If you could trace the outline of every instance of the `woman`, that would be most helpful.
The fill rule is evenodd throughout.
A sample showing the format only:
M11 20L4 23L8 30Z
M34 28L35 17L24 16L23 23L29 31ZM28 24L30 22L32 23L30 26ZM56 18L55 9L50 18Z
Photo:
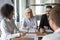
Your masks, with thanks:
M14 10L13 6L12 6L9 4L5 4L1 9L1 13L3 17L2 21L1 22L1 32L2 32L1 36L1 40L10 40L12 38L18 37L26 34L24 33L26 32L23 32L19 33L19 29L17 29L17 28L12 18L13 18L14 12L13 14Z
M37 25L37 21L35 17L33 16L32 9L28 8L26 8L25 13L26 18L24 19L23 26L25 29L38 29Z

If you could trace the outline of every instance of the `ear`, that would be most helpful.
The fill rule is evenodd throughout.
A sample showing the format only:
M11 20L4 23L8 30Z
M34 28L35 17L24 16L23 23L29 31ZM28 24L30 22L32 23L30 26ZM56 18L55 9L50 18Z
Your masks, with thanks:
M54 25L55 25L53 19L52 21L50 18L49 23L51 27L52 29Z
M54 22L55 21L51 20L51 23L54 24Z

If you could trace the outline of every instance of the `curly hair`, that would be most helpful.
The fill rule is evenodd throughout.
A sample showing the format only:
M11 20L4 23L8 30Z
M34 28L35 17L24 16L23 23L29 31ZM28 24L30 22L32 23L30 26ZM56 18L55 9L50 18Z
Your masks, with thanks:
M10 15L11 11L14 11L14 7L13 6L9 4L4 4L6 5L3 5L1 9L1 13L3 17L8 17Z

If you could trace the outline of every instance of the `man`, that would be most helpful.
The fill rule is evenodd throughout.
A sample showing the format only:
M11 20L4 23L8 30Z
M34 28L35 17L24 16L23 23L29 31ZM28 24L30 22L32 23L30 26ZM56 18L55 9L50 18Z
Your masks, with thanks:
M50 26L48 20L50 10L51 12L52 6L46 6L46 14L43 14L41 18L41 21L39 26L40 32L44 32L45 29L50 29Z
M51 27L55 32L53 34L47 35L45 37L44 36L42 40L60 40L60 17L59 19L60 15L60 5L58 6L56 6L51 10L49 18L49 22Z

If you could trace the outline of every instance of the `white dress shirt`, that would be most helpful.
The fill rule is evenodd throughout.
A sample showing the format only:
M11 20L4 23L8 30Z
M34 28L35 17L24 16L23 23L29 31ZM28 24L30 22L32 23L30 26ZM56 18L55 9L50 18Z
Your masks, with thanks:
M12 38L20 36L19 32L18 34L19 31L16 26L14 22L12 21L14 20L10 20L6 18L4 18L3 20L2 18L1 24L1 28L0 26L2 34L1 35L1 40L10 40Z
M42 40L60 40L60 28L58 29L52 34L44 36Z

